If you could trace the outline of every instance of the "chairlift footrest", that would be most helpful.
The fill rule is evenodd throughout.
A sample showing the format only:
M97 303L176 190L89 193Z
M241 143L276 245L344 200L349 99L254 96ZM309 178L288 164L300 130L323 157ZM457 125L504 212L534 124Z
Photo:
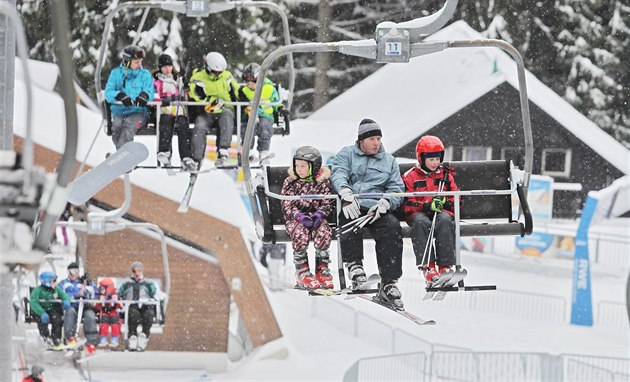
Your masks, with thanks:
M450 287L430 287L426 288L426 292L446 292L469 291L474 291L493 290L497 289L496 285L481 285L477 286L472 286L458 287L454 286Z

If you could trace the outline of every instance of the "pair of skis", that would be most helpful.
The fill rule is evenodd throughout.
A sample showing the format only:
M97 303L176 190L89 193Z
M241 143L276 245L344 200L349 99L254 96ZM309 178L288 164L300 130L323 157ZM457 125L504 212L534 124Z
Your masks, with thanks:
M467 271L464 269L457 269L456 271L443 274L439 278L426 288L427 292L423 298L423 300L443 301L448 292L467 291L473 291L496 290L496 285L488 285L466 286L463 285L463 280L467 275Z
M387 300L383 299L378 295L379 289L371 289L371 287L379 284L381 280L379 275L375 274L370 275L365 283L361 284L360 288L350 289L352 288L347 288L339 290L325 289L314 289L301 286L296 286L292 289L304 290L308 291L311 296L326 296L347 295L345 299L351 299L358 297L382 306L404 317L418 325L435 325L437 321L423 319L407 311L396 306Z

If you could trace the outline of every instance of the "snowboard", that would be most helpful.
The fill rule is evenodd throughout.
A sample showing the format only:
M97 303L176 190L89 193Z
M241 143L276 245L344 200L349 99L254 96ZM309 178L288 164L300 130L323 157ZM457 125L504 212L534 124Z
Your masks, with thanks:
M84 204L92 197L102 189L121 175L131 171L140 163L148 158L149 152L146 146L137 142L128 142L98 165L71 183L68 201L74 205L80 205Z

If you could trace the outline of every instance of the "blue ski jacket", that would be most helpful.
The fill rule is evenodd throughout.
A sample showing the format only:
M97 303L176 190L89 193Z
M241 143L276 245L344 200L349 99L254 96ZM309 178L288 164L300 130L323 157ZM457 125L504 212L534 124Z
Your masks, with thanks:
M77 299L81 298L86 299L95 299L95 292L93 287L89 285L82 286L84 285L78 280L63 279L58 285L71 299ZM72 305L75 309L78 309L78 302L73 302Z
M386 153L382 144L378 153L372 155L366 155L357 145L347 146L341 149L336 156L333 163L331 181L335 192L339 193L343 187L350 188L354 194L365 193L392 193L403 192L404 186L396 160L390 153ZM373 199L365 198L356 198L360 206L367 209L375 205L380 196ZM399 197L388 197L391 212L402 204L403 198Z
M139 94L143 91L148 94L148 100L153 100L154 96L154 86L153 79L150 72L146 69L142 68L135 70L128 68L122 64L113 69L110 73L105 90L105 98L107 102L111 104L110 108L112 116L127 115L138 113L144 113L148 118L149 114L149 106L126 106L119 104L115 104L117 95L122 92L128 95L134 102Z

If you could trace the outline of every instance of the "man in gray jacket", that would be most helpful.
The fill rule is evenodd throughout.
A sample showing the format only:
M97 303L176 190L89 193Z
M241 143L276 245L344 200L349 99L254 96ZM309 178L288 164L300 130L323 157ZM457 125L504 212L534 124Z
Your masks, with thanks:
M402 252L403 248L401 227L399 221L392 213L403 201L401 197L372 198L359 198L354 194L375 193L395 193L404 191L404 185L396 162L393 156L385 151L381 143L382 132L380 126L372 119L364 119L359 123L358 138L355 145L343 147L335 157L331 179L334 191L338 193L342 201L342 211L339 215L339 226L365 215L371 215L365 228L370 230L375 240L377 260L381 281L380 297L392 303L398 308L403 308L400 291L395 283L402 274ZM348 272L354 288L360 288L367 280L363 265L363 230L351 231L340 237L343 259L348 265Z

